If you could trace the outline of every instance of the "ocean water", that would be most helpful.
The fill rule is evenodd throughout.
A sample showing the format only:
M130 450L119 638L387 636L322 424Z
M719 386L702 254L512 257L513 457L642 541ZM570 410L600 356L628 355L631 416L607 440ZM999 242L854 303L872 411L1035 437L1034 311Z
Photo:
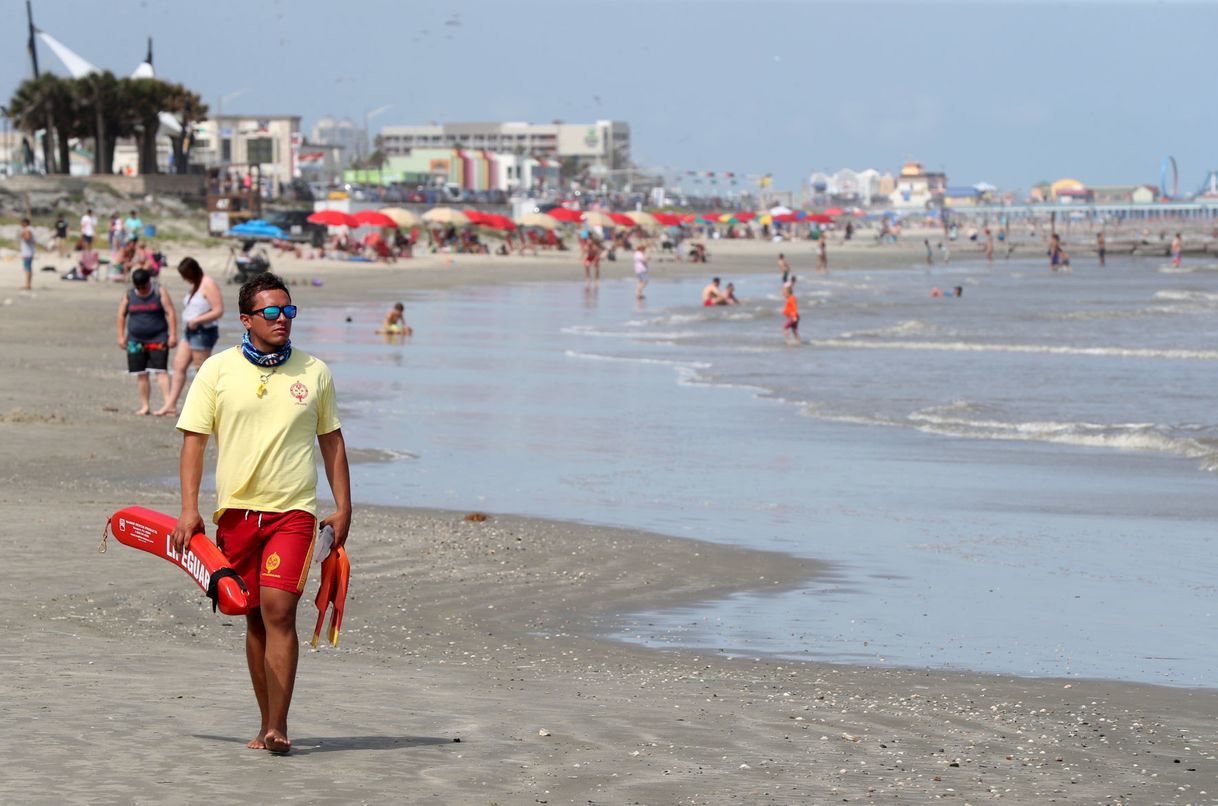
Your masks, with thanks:
M1073 274L1050 274L1041 262L1006 261L800 277L802 347L783 345L777 275L733 276L742 306L706 309L697 304L704 280L654 279L642 304L633 299L633 282L523 284L414 294L388 289L378 302L298 318L294 339L328 360L336 376L349 446L383 451L388 461L354 467L357 500L390 504L513 513L637 528L826 560L830 573L794 591L744 594L663 612L623 614L611 637L650 645L692 647L728 654L1037 675L1098 677L1184 686L1213 686L1218 660L1214 527L1218 510L1218 428L1212 376L1218 368L1218 266L1195 264L1176 271L1153 262L1111 260L1107 268L1079 265ZM416 337L388 342L372 332L390 301L401 298ZM929 296L930 288L963 287L961 298Z

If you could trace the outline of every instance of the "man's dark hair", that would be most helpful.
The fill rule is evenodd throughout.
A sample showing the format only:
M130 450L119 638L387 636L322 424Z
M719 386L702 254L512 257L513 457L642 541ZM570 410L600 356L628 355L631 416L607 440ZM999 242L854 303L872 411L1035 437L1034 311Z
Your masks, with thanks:
M131 276L133 283L136 287L143 287L148 285L151 279L151 276L149 272L143 269L136 269Z
M288 294L289 302L291 297L287 287L282 278L272 272L265 272L257 275L244 283L240 288L238 300L239 313L248 315L254 311L254 297L262 291L280 290Z

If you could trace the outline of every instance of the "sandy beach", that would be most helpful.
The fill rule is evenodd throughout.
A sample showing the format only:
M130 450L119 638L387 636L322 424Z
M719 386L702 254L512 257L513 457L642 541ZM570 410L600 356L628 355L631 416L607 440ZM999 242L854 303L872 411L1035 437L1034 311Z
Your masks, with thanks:
M631 647L598 638L617 613L703 601L728 592L781 590L823 572L817 562L660 535L491 514L488 522L466 522L465 511L409 510L358 506L349 544L354 570L341 647L303 651L291 726L296 751L285 759L243 748L258 727L242 654L243 624L214 614L180 572L112 541L98 554L103 524L113 510L132 503L174 513L178 439L172 419L135 417L136 393L113 339L117 284L60 282L52 273L36 273L34 294L18 293L18 263L6 260L0 311L0 453L0 516L27 551L10 551L0 586L8 645L0 687L0 735L9 759L3 801L17 803L149 803L247 799L329 803L727 803L930 802L1206 803L1218 800L1218 698L1213 690L747 659ZM403 291L583 277L575 254L521 258L429 256L390 266L274 258L301 306L390 300ZM812 275L813 245L742 242L712 245L708 267L656 260L653 283L666 277L774 271L777 252L785 251L799 273ZM831 269L915 265L924 249L912 239L898 247L833 244ZM170 260L194 253L213 276L221 275L225 252L174 247ZM314 621L312 580L300 610L303 638ZM606 279L628 277L628 260L605 265ZM184 286L173 276L165 278L176 301ZM226 303L235 308L235 286L225 285Z

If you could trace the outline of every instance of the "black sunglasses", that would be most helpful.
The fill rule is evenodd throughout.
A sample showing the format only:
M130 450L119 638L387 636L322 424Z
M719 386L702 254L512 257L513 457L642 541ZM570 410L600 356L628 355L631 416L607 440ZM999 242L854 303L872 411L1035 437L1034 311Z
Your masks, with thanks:
M296 305L287 305L283 306L269 306L259 309L250 312L250 316L261 314L266 321L273 322L279 319L281 314L290 320L296 317L298 309Z

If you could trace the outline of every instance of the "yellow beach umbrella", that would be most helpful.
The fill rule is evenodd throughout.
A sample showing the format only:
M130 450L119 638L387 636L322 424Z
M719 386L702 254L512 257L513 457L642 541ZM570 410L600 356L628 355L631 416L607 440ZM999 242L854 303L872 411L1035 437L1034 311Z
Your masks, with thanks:
M559 228L559 222L552 217L544 213L532 212L524 215L516 219L516 223L521 226L528 227L536 227L548 230L553 230Z
M757 218L758 223L762 225L771 225L773 222L773 218L769 213L765 213Z
M659 223L651 214L640 211L635 212L627 212L626 214L630 219L634 221L636 225L645 229L655 229L660 227Z
M406 229L419 226L421 220L418 215L411 211L403 208L395 207L383 208L379 211L393 220L400 227Z
M584 223L591 227L612 227L619 226L606 214L599 211L588 211L583 216Z
M429 223L463 225L468 224L469 220L465 214L460 211L453 208L445 207L437 207L427 211L422 217L422 220Z

